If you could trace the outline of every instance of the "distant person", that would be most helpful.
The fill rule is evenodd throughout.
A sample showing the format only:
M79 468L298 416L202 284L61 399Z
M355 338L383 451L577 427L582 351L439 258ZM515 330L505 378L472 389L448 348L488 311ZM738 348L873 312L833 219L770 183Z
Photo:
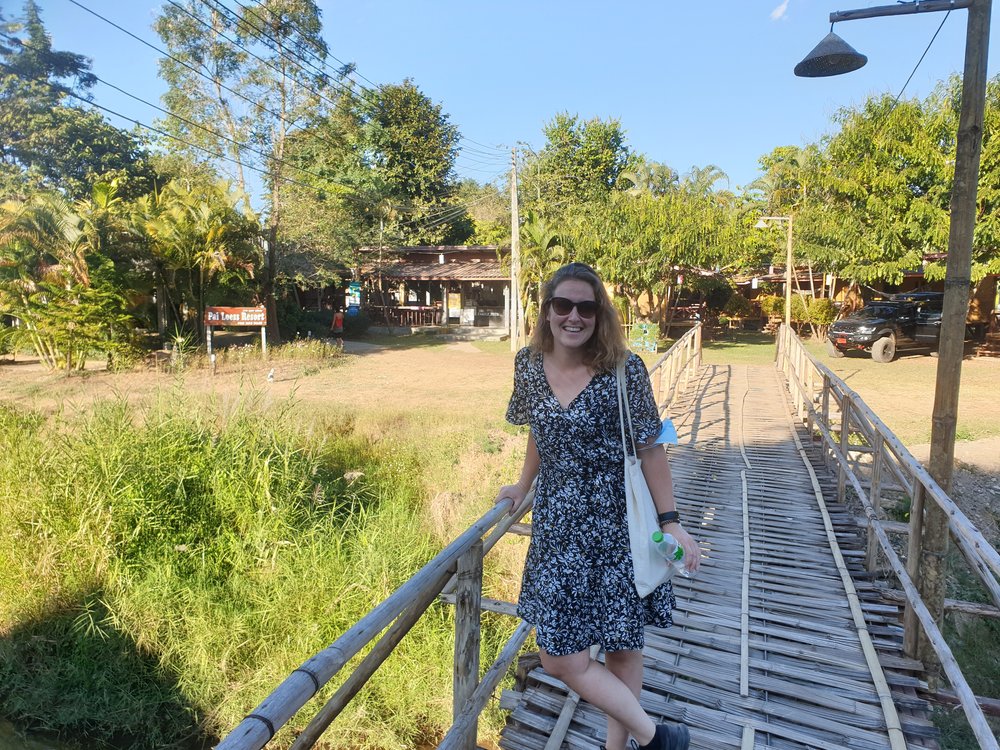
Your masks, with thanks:
M331 331L336 341L337 346L341 351L344 346L343 336L344 326L344 309L340 306L334 313L331 326Z
M531 341L515 358L514 387L506 417L513 424L530 426L525 460L518 483L500 488L496 502L509 501L512 514L522 509L532 483L537 481L532 520L532 537L524 569L517 614L535 626L542 667L607 715L607 750L624 750L629 733L643 750L687 750L690 731L682 724L655 724L638 702L643 676L644 626L669 627L675 601L671 582L665 582L643 599L636 590L627 522L623 467L624 459L617 395L617 367L624 362L634 441L642 455L642 470L654 500L662 530L671 533L682 545L689 570L697 570L700 552L697 542L683 529L675 504L667 455L656 442L662 427L646 368L639 356L629 352L617 312L595 270L579 262L560 267L544 286L543 301ZM590 658L589 648L596 643L604 647L606 666Z

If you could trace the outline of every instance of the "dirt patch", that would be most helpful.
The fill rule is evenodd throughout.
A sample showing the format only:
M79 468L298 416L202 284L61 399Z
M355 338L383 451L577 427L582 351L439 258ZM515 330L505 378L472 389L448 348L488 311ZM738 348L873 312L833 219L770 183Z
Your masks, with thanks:
M987 438L979 440L955 442L955 466L950 495L991 543L995 546L1000 542L1000 438ZM930 450L929 444L920 444L908 447L913 456L926 465Z

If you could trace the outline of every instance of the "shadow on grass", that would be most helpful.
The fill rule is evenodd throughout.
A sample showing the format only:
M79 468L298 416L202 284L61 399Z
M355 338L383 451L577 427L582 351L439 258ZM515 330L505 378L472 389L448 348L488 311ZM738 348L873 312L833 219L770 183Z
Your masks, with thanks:
M5 732L4 748L37 747L39 741L57 740L78 747L147 748L170 748L192 750L211 747L219 739L203 734L199 711L188 704L174 681L164 672L153 655L143 652L134 641L111 626L98 595L90 594L82 606L55 610L18 625L0 638L0 714L16 728ZM37 740L20 738L22 731Z

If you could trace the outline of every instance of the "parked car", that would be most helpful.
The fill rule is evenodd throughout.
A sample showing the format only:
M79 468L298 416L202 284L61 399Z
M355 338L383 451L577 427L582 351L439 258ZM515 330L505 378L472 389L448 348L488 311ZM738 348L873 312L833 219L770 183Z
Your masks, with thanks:
M892 361L897 351L920 348L935 352L939 341L942 314L943 294L932 291L892 295L889 299L870 302L853 315L835 322L830 326L827 337L827 350L832 357L843 357L849 351L868 351L874 361L885 363Z

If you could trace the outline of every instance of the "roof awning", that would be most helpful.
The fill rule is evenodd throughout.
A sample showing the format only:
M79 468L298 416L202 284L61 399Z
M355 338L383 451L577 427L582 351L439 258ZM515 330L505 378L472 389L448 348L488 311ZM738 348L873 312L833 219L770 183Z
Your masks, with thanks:
M497 260L474 260L470 261L459 261L435 264L426 264L401 261L385 265L381 270L381 275L386 278L397 279L401 281L413 280L454 281L509 281L509 274ZM379 275L378 266L368 265L362 269L362 274L367 277L374 277Z

